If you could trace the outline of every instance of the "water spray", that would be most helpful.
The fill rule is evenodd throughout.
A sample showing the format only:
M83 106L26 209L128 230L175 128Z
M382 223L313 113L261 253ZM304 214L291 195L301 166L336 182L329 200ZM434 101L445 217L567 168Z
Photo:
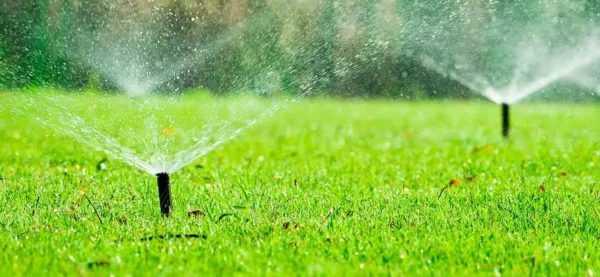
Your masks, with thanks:
M170 186L170 179L168 173L159 173L155 176L157 176L158 188L160 204L161 214L164 216L170 216L172 208L172 202Z
M504 103L500 106L502 106L502 134L504 138L508 138L509 137L510 129L510 108L509 104L505 103Z

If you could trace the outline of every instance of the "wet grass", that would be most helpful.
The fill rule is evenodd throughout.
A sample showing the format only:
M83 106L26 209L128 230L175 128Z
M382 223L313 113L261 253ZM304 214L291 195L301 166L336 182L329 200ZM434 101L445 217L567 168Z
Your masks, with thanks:
M489 103L307 100L289 107L172 176L174 205L172 218L160 218L155 177L109 158L4 107L0 114L0 271L10 275L160 275L325 275L329 276L362 275L556 275L579 276L600 274L600 123L600 109L597 104L525 104L512 107L513 132L509 142L500 138L500 107Z

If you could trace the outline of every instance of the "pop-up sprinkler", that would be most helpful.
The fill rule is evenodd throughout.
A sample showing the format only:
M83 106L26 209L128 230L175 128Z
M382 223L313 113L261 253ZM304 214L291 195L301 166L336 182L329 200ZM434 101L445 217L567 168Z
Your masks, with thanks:
M172 208L172 201L170 187L170 181L168 173L159 173L155 176L157 176L158 189L159 195L161 214L164 216L170 216Z
M504 103L502 105L502 134L504 138L508 138L509 137L510 129L510 115L509 111L510 107L508 104Z

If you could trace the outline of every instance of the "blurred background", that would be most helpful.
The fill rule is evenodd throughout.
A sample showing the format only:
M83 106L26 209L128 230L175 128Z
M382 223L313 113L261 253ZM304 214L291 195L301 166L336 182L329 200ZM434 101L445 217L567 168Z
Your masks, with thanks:
M489 70L495 74L487 79L501 78L513 74L488 66L492 64L505 64L508 69L515 64L515 50L523 46L523 38L538 39L540 52L549 53L561 47L575 47L600 20L600 0L487 1L475 0L451 1L385 0L113 0L11 0L0 2L0 90L11 90L35 87L52 87L66 90L135 91L181 92L202 88L217 94L238 91L276 92L341 97L385 97L411 99L480 97L441 68L456 65L456 53L473 53L468 57L474 72ZM557 82L546 88L545 99L552 99L553 91L568 91L568 99L598 101L593 86L580 86L581 82ZM444 66L434 66L424 61L424 54L437 60Z

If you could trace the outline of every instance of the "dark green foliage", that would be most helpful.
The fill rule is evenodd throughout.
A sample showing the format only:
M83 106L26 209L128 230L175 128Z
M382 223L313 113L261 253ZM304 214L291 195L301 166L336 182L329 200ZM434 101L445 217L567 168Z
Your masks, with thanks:
M509 76L515 68L514 60L506 59L511 48L499 49L505 38L515 36L515 31L523 33L539 33L558 41L570 41L573 28L579 24L581 33L600 17L600 6L594 1L576 0L552 4L536 1L435 1L395 0L352 0L278 1L256 0L156 1L145 3L122 1L65 0L49 1L10 0L0 2L0 88L50 85L72 89L87 87L115 90L119 88L113 72L105 72L101 66L94 66L95 60L86 59L81 50L93 53L102 50L106 59L119 59L105 54L114 50L108 37L119 39L131 37L133 44L123 48L145 59L141 67L151 76L161 76L158 90L175 91L203 87L217 93L245 90L267 93L281 91L292 93L318 92L344 96L384 96L418 98L424 97L465 96L466 88L422 65L420 55L432 49L444 55L466 55L474 67L496 72L502 76ZM522 27L536 21L541 30ZM456 65L448 61L439 67L450 68Z
M47 1L16 1L16 2L3 4L3 8L5 13L3 25L4 32L2 40L6 42L5 53L10 61L11 67L11 75L16 77L9 79L5 85L10 87L30 84L39 85L43 83L45 77L48 73L48 40L50 36L48 29L48 14L44 11L48 9Z
M43 85L53 85L68 88L80 87L82 83L82 72L73 65L72 61L67 58L68 52L73 43L72 35L75 23L73 19L73 9L71 1L59 1L52 4L46 0L40 1L4 1L1 5L0 38L0 63L4 65L0 73L0 87L18 87L32 85L38 86Z
M314 66L314 75L316 79L315 89L319 91L330 92L334 90L335 76L335 51L338 27L337 20L337 9L339 4L337 0L323 0L319 2L320 8L319 6L320 13L318 17L318 25L313 68Z
M269 92L268 88L273 80L268 80L268 76L273 75L274 79L279 76L281 64L281 53L279 45L280 35L280 20L274 10L267 4L265 0L248 0L249 14L247 22L247 31L245 34L245 40L247 47L244 57L245 73L243 76L247 79L248 83L246 87L254 91L265 93Z

